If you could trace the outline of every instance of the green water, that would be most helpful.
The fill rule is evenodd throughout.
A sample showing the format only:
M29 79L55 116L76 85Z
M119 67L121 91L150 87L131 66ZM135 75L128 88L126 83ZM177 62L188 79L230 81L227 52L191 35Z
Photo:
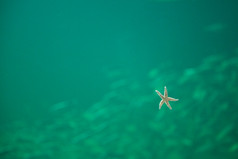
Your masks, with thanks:
M238 3L234 0L227 1L207 0L139 0L71 1L35 0L10 1L2 0L0 4L0 124L0 159L159 159L238 159L238 94L237 90L238 86ZM165 85L168 90L168 95L179 100L175 102L171 101L172 111L164 104L159 111L160 97L155 93L156 89L163 94Z

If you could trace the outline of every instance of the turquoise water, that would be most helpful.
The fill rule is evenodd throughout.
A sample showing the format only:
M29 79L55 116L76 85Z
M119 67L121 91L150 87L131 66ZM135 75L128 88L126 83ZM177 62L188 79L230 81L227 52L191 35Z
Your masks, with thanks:
M0 52L1 67L0 74L0 159L89 159L93 158L104 159L153 159L157 158L170 159L238 159L238 131L237 127L238 117L238 43L237 33L238 6L236 1L194 0L163 0L77 1L34 1L25 0L21 1L1 1ZM170 102L172 111L164 104L159 111L159 105L161 98L155 93L156 89L163 94L166 85L169 96L180 100Z

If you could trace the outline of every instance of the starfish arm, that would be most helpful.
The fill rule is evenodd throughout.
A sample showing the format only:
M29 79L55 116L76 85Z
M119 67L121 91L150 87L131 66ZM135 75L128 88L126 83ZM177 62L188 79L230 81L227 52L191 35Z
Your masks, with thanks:
M168 97L168 94L166 86L164 88L164 96L165 98Z
M178 101L180 99L176 99L174 98L168 97L168 101Z
M166 101L166 104L171 111L172 109L172 108L169 103L170 102Z
M165 101L163 100L161 100L159 106L159 108L160 110Z
M155 90L155 92L162 98L160 99L164 99L164 97L159 91Z

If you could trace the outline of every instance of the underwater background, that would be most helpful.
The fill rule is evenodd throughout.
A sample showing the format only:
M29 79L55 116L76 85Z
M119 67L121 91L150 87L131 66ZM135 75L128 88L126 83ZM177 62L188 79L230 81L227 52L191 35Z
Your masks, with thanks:
M0 159L160 159L238 159L238 48L238 1L234 0L99 0L81 1L28 0L1 0L0 5L0 133ZM159 111L160 97L154 92L157 90L163 93L165 85L168 90L168 96L180 99L175 102L170 102L173 109L169 110L165 103Z

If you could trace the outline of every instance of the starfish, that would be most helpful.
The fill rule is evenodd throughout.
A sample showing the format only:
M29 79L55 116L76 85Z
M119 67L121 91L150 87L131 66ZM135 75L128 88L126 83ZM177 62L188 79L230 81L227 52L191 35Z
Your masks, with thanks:
M168 107L168 108L172 110L172 108L169 103L169 101L177 101L179 100L174 98L168 97L168 94L166 86L164 88L164 95L163 95L157 90L154 91L160 96L162 100L161 100L159 105L159 109L161 109L162 106L165 102L166 104Z

